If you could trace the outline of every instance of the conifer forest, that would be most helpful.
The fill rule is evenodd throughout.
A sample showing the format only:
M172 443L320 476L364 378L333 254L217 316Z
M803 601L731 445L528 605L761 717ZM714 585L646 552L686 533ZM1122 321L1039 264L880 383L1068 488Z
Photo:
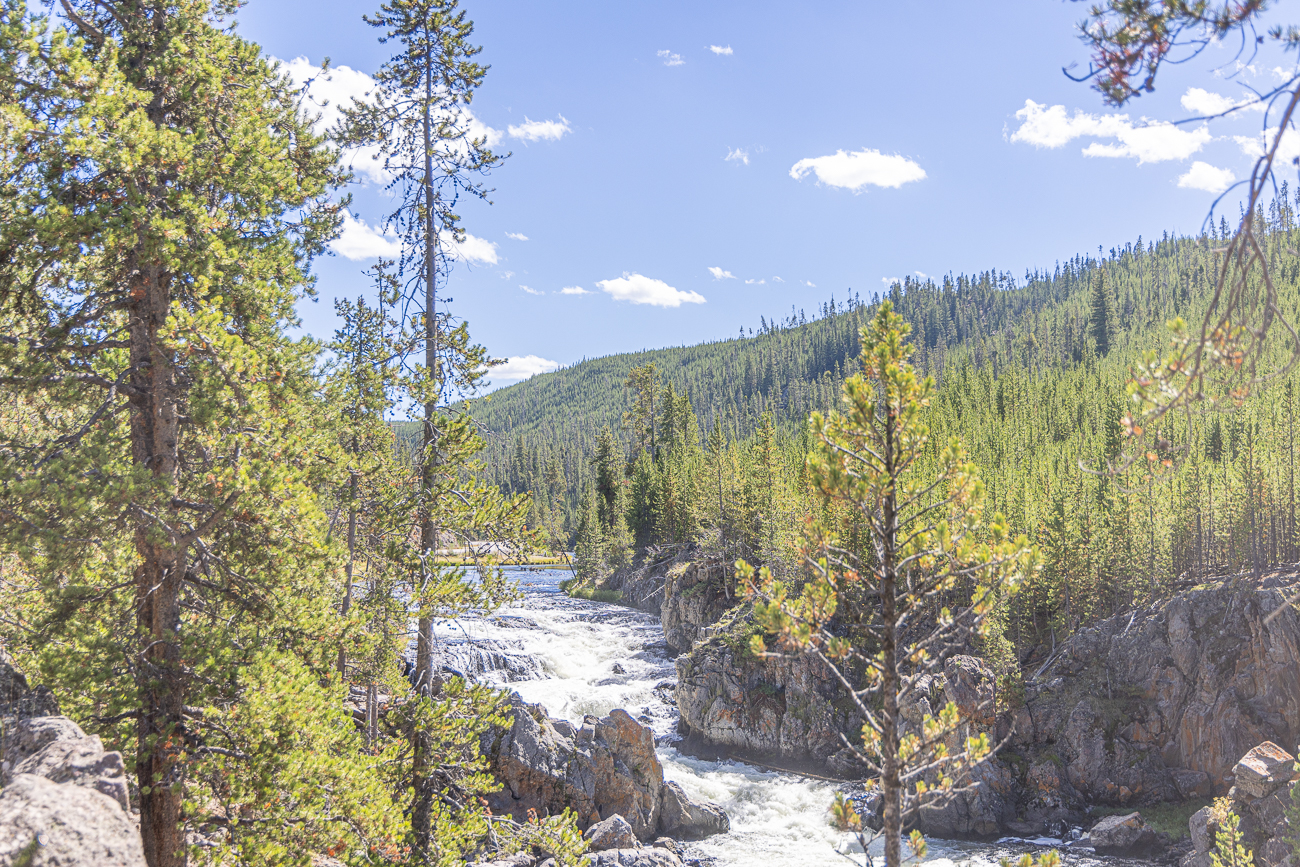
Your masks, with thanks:
M1098 1L1057 34L1045 4L937 4L920 41L914 4L598 4L580 0L0 0L0 867L783 867L995 864L1023 867L1297 867L1300 863L1300 184L1299 28L1269 2ZM1025 97L1063 66L1074 107Z

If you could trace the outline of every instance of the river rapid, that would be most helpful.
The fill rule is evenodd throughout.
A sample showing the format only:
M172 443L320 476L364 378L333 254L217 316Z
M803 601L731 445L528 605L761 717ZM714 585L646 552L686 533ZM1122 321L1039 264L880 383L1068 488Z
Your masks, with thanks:
M678 716L672 693L677 674L657 617L622 606L570 598L559 589L559 582L571 574L566 570L528 568L511 570L523 593L522 601L489 617L442 623L436 628L443 664L473 678L517 691L525 701L542 705L550 716L580 724L585 714L603 715L619 707L653 729L666 779L677 782L693 797L721 804L731 818L731 832L688 845L688 856L706 856L718 865L802 867L850 863L842 855L856 853L856 863L864 861L851 836L835 831L827 822L835 785L793 774L772 771L741 762L705 760L683 754L676 748ZM966 863L976 867L994 867L1003 858L1016 858L1024 852L1060 846L1060 841L1008 839L989 844L930 840L927 862L937 867ZM1062 851L1064 863L1074 866L1124 863L1075 849Z

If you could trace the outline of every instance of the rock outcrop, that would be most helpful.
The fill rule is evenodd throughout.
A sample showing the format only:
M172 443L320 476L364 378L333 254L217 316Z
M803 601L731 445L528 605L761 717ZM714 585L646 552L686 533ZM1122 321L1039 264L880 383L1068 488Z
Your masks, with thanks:
M19 864L30 867L142 867L145 863L139 832L129 813L128 790L121 753L105 751L98 736L88 736L71 720L58 714L57 704L47 690L29 688L24 677L0 654L0 787L0 865Z
M1247 752L1234 767L1234 784L1228 794L1230 810L1238 816L1244 846L1253 852L1256 867L1289 867L1300 862L1293 853L1293 840L1300 828L1293 828L1288 818L1288 811L1295 803L1300 784L1300 776L1295 773L1295 758L1274 743L1265 742ZM1194 850L1182 859L1181 867L1211 867L1210 852L1214 850L1221 820L1214 807L1205 807L1189 819L1189 832Z
M488 733L483 746L492 774L504 785L502 790L488 796L489 806L498 814L507 813L523 821L530 809L543 816L573 809L583 830L617 814L623 818L638 840L650 840L660 833L693 837L716 833L718 807L691 803L678 788L666 786L651 731L618 708L602 719L589 715L578 728L565 720L551 720L540 706L525 704L514 695L510 712L514 722L509 730ZM666 791L671 828L662 827Z
M1294 745L1300 737L1300 612L1289 600L1296 593L1296 575L1270 577L1257 585L1240 578L1187 592L1159 604L1108 620L1074 635L1038 679L1027 686L1024 705L1014 713L1015 735L1011 751L1031 766L1048 760L1060 767L1059 787L1053 796L1065 802L1126 806L1222 795L1233 785L1236 759L1262 741ZM1002 720L1004 734L1011 720Z
M704 638L708 629L720 619L725 612L739 604L734 585L734 567L717 560L693 560L684 562L676 561L665 573L664 590L660 613L666 643L675 654L688 653L696 642Z
M860 729L830 670L810 654L756 658L748 652L742 618L737 618L737 626L700 644L676 660L678 680L676 695L682 732L703 746L743 755L750 754L800 762L823 763L842 748L840 733Z

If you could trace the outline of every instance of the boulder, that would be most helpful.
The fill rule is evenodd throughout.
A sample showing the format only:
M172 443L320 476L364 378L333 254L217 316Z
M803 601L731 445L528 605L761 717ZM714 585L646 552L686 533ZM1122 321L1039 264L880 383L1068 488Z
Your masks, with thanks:
M589 854L584 857L584 863L590 867L683 867L683 863L679 857L667 849L656 847L645 847L636 849L613 849Z
M992 726L994 719L994 673L981 659L967 655L956 655L947 660L944 667L944 688L947 699L956 705L963 719L983 729Z
M632 828L622 816L615 814L589 827L584 834L584 839L588 841L590 851L597 852L613 849L638 848L640 844Z
M60 712L57 702L49 690L43 686L31 688L23 674L16 669L6 653L0 648L0 718L9 717L19 719L40 716L58 716Z
M139 832L130 818L113 798L85 786L60 784L32 774L18 774L0 792L0 864L28 867L144 867L145 861Z
M1216 828L1212 818L1212 813L1209 807L1203 807L1192 815L1189 819L1189 834L1194 852L1208 853L1215 844Z
M488 757L490 772L504 785L502 790L487 796L488 804L496 814L508 814L524 822L530 809L546 817L570 808L577 814L582 830L616 812L625 819L639 839L650 840L658 828L663 772L655 753L653 733L619 708L602 718L587 716L580 727L559 726L547 717L541 706L525 704L514 694L509 712L513 720L509 730L496 730L484 736L483 753Z
M1097 854L1123 856L1143 856L1151 854L1159 848L1160 840L1156 832L1147 825L1138 811L1127 815L1116 815L1104 817L1089 832L1091 843Z
M1249 798L1266 798L1292 779L1294 775L1295 757L1269 740L1253 748L1242 757L1232 769L1236 788Z
M44 777L56 783L70 783L91 788L113 798L125 812L130 809L123 756L117 751L106 752L98 736L88 736L70 719L58 715L18 720L6 727L3 740L5 761L0 770L0 783L7 783L9 779L20 774L31 774Z
M679 839L696 840L717 834L727 833L730 828L729 817L723 809L715 804L693 802L677 782L666 782L661 794L660 833Z

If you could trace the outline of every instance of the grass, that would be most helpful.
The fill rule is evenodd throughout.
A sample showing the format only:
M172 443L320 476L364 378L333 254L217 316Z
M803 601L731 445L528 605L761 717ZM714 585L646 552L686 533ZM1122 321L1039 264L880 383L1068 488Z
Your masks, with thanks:
M559 586L569 597L613 604L620 603L623 596L622 591L600 589L594 588L575 577L561 581Z
M1094 807L1093 814L1097 816L1124 815L1134 812L1139 812L1148 825L1156 831L1167 834L1176 841L1189 835L1188 822L1192 814L1211 803L1209 799L1177 803L1169 802L1136 808L1130 807Z

